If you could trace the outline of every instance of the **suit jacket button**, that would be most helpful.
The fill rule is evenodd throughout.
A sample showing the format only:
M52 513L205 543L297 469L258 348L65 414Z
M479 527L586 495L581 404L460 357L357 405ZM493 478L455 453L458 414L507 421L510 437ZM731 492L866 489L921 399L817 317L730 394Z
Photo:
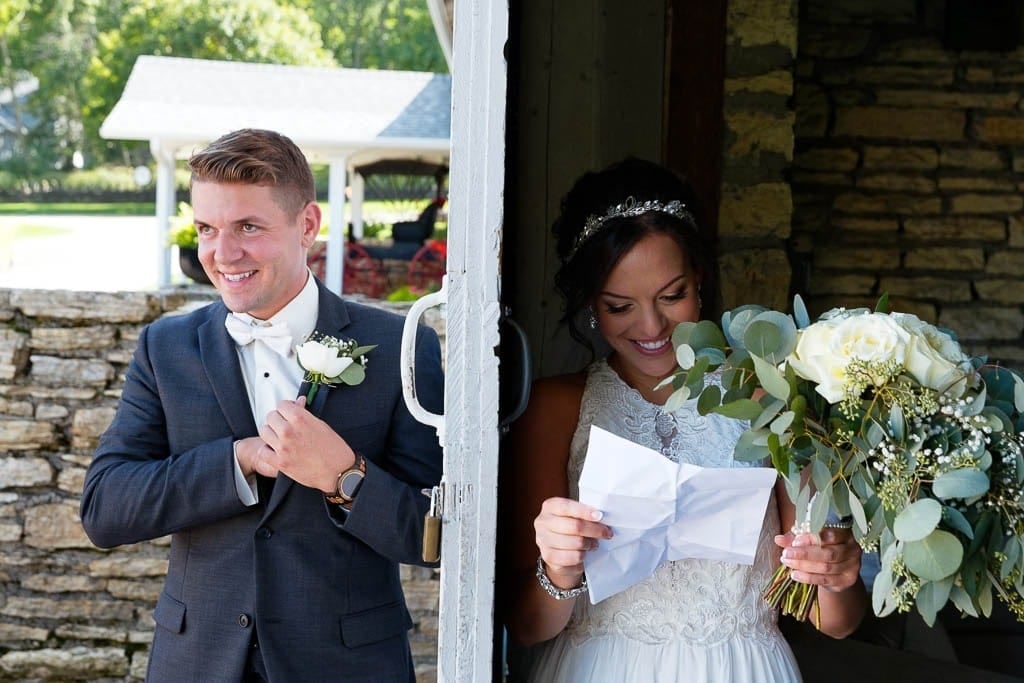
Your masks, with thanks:
M270 528L263 526L265 527L260 527L257 531L257 536L262 539L268 539L274 534Z
M238 622L239 626L243 628L247 628L250 624L250 619L249 615L243 613L238 616Z

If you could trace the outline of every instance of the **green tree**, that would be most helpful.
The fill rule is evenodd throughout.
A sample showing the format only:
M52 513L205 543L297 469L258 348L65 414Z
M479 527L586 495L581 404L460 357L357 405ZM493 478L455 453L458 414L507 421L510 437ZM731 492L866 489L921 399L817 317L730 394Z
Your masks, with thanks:
M80 122L81 96L81 76L95 40L97 0L0 0L0 88L12 88L17 83L34 76L40 86L21 106L16 100L10 104L16 123L13 158L6 166L24 175L37 175L45 171L69 166L75 151L83 145L83 132Z
M119 98L136 59L139 55L172 55L186 57L268 63L330 66L335 63L331 53L324 49L320 27L301 7L282 6L273 0L136 0L123 3L118 12L105 12L101 20L104 24L83 79L85 98L81 109L86 139L93 141L93 153L103 160L110 160L122 150L140 146L102 140L97 133L101 124Z
M322 28L323 43L333 54L338 64L345 67L395 69L444 73L448 70L425 0L294 0L295 5L305 8Z

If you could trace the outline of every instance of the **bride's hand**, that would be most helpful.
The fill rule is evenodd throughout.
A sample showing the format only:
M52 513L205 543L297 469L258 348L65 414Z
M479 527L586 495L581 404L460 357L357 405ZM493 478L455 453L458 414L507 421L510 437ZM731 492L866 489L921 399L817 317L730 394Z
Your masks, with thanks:
M849 588L858 582L861 563L862 550L850 530L826 528L821 531L819 545L812 534L799 534L795 536L791 533L776 536L775 542L783 548L782 563L791 569L791 577L796 581L809 584L815 584L826 590L838 592Z
M536 542L545 565L548 577L557 587L567 589L578 586L584 573L583 560L586 552L597 547L598 540L612 538L611 528L599 522L603 514L599 511L572 499L555 497L544 500L540 513L535 519Z

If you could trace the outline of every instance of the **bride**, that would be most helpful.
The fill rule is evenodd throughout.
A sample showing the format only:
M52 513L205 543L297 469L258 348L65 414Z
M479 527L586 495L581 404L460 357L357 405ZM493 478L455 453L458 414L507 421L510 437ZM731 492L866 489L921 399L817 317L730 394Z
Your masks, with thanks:
M565 197L554 228L561 265L554 282L565 299L564 319L573 338L594 350L586 328L612 350L581 372L536 381L526 413L514 425L502 488L503 557L500 566L499 609L513 646L513 680L552 682L699 681L799 681L801 677L790 649L776 626L776 613L760 596L780 560L797 581L819 585L821 632L843 638L857 627L868 603L859 575L861 551L848 530L825 529L817 546L807 534L781 533L794 525L794 510L782 486L777 486L765 516L753 565L690 559L664 563L647 579L592 606L588 598L583 556L615 532L601 521L601 512L576 501L591 424L655 450L670 460L711 467L744 467L731 456L746 423L716 415L700 416L693 400L671 413L662 410L672 388L654 389L676 366L670 336L677 323L701 319L703 294L713 305L716 267L700 231L690 188L670 171L654 163L629 158L602 171L583 175Z

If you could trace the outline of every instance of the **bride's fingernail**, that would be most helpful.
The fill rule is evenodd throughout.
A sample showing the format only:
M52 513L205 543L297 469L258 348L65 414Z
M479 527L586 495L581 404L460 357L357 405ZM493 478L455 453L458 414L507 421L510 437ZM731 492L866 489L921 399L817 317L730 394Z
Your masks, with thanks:
M591 512L591 518L595 521L600 521L603 517L603 512L599 510L595 510Z

